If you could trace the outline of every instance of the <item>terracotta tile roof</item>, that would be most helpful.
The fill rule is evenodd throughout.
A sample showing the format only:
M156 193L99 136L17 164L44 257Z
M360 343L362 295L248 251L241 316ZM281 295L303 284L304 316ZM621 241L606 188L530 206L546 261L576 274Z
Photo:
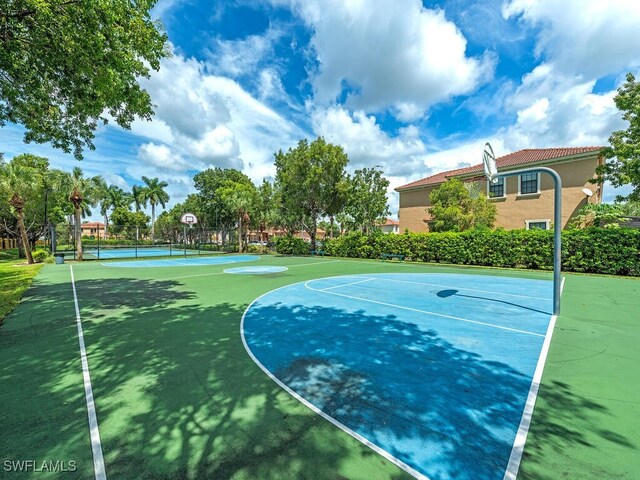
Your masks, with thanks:
M600 146L592 146L590 147L574 147L558 148L536 149L526 149L511 153L496 159L498 169L561 158L588 153L596 152L604 148ZM395 190L399 191L416 187L439 184L445 182L448 178L475 173L483 175L483 164L478 164L471 166L439 173L404 185L396 188Z
M389 218L387 218L384 224L381 224L381 226L392 226L399 225L399 221Z
M81 228L104 228L105 224L101 222L87 222L81 224Z

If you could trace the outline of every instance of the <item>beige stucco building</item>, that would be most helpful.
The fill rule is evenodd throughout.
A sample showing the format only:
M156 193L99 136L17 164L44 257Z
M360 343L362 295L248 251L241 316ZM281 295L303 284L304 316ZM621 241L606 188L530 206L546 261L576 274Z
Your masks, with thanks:
M478 182L497 207L497 216L495 226L507 229L530 228L550 229L553 221L553 199L554 191L553 180L549 175L541 174L521 175L502 179L496 184L489 184L484 176L482 164L441 173L395 188L399 193L399 213L400 231L425 232L429 230L429 194L448 179L456 177L465 182ZM577 211L587 203L600 203L602 199L602 189L589 182L595 175L596 167L605 161L600 154L602 147L573 147L567 148L533 149L521 150L496 159L499 172L541 166L553 168L562 178L562 223L563 229ZM588 196L585 189L594 195Z

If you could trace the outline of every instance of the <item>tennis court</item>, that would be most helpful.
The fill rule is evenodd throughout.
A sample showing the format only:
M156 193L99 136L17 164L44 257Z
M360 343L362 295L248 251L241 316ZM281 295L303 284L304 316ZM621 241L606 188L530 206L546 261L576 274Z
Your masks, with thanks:
M637 331L630 320L636 307L628 298L640 294L639 282L634 280L568 276L563 294L565 308L554 331L540 392L536 390L553 328L550 274L541 272L471 269L326 258L227 255L223 256L45 265L25 299L1 329L0 451L4 462L21 460L75 462L73 471L39 471L36 478L351 479L503 479L601 478L635 478L639 440L632 421L637 393ZM612 334L607 358L594 356L593 330L601 343ZM615 369L609 374L598 373L598 359L609 367L615 358ZM34 471L12 472L6 478L35 478ZM604 387L615 402L597 397ZM237 261L240 275L228 268ZM605 319L616 312L615 326ZM217 260L221 263L200 264L200 260Z
M178 245L174 244L169 244L165 245L156 245L148 246L144 245L134 246L105 246L98 248L87 248L84 253L87 259L104 259L127 258L152 257L163 256L178 256L197 255L203 253L211 254L216 252L200 251L192 247L182 248Z

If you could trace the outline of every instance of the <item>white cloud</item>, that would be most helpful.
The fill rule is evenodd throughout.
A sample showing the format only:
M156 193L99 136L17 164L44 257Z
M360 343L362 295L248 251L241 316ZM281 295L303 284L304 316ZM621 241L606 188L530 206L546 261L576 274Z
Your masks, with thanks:
M312 122L315 133L330 142L342 146L350 157L350 168L371 167L378 164L382 164L386 173L390 175L406 175L422 168L421 156L426 152L426 147L420 138L415 127L408 127L402 130L398 136L392 137L383 131L373 115L367 115L361 111L351 113L340 105L324 109L317 109L312 114Z
M159 169L174 170L180 171L185 170L187 166L182 158L174 153L167 145L151 143L145 143L139 147L138 154L138 158L145 164Z
M324 104L331 103L343 95L346 86L348 90L346 104L349 108L369 112L389 109L405 122L417 119L433 104L456 95L471 93L478 85L490 79L493 69L494 59L489 55L479 58L466 57L466 40L454 24L446 19L444 11L425 9L419 0L380 0L373 7L369 2L336 0L290 0L289 5L313 31L312 44L318 66L313 81L317 101Z
M539 28L536 53L554 64L557 71L567 74L583 75L587 78L597 78L605 75L616 74L623 69L628 69L640 65L640 51L637 46L640 21L640 3L636 0L563 0L511 0L503 5L503 14L505 18L518 18L530 25Z
M557 71L553 64L543 63L523 77L523 81L511 98L505 102L506 108L516 113L517 119L514 124L502 128L499 132L509 150L513 151L523 148L604 145L611 131L623 126L613 100L615 91L598 94L593 93L594 81L583 81L580 76L565 75Z
M300 128L246 91L239 83L232 79L208 73L205 63L175 53L172 58L163 60L161 70L144 82L155 106L156 115L151 123L135 122L132 129L135 134L153 140L155 152L150 152L151 144L141 147L139 157L167 172L176 171L201 170L208 167L237 168L243 170L256 180L262 180L257 175L273 175L273 155L279 148L287 148L306 136ZM159 141L164 145L166 156L175 159L164 161L165 156L159 153ZM159 155L155 161L151 161L151 153Z
M208 63L213 67L215 72L219 74L227 75L231 77L240 77L246 75L254 75L259 65L273 56L273 45L282 37L283 33L280 29L273 27L269 27L263 35L251 35L244 38L232 40L227 40L220 38L216 38L213 45L208 53Z

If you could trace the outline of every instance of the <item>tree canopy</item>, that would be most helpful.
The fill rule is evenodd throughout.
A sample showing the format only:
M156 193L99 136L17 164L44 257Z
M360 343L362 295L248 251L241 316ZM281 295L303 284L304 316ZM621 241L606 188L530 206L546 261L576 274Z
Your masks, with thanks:
M458 179L452 178L430 193L429 198L432 205L428 211L431 215L430 230L435 232L450 231L463 231L475 228L492 228L496 217L496 206L488 200L485 195L472 187L468 187Z
M614 100L617 107L622 113L622 118L629 123L628 128L623 130L614 131L609 138L610 146L603 149L602 153L608 161L603 165L598 167L597 172L599 176L598 181L601 183L606 180L610 181L613 186L617 187L629 184L633 185L633 190L627 197L619 196L617 200L640 201L640 84L630 72L626 78L626 82L620 87Z
M25 142L51 142L53 146L74 154L76 158L81 159L83 148L93 149L94 132L99 123L107 123L107 114L120 126L128 129L135 118L150 119L153 113L150 96L138 83L140 77L149 77L150 68L158 70L161 58L168 56L167 38L160 23L151 19L149 12L157 0L120 1L116 0L4 0L0 5L0 127L9 121L26 127Z
M327 215L331 213L335 196L340 194L340 186L346 175L345 169L348 162L348 157L341 147L326 142L324 138L320 137L310 143L306 140L301 140L295 149L290 149L284 154L281 150L275 155L276 175L276 185L281 190L282 206L286 212L308 220L304 227L311 238L312 248L316 248L316 234L318 221L322 215Z
M389 182L383 175L382 171L372 168L364 168L356 171L349 181L348 198L345 208L345 212L353 219L353 223L360 226L365 233L369 232L371 228L383 222L385 217L390 214L387 203L387 199L386 195Z

